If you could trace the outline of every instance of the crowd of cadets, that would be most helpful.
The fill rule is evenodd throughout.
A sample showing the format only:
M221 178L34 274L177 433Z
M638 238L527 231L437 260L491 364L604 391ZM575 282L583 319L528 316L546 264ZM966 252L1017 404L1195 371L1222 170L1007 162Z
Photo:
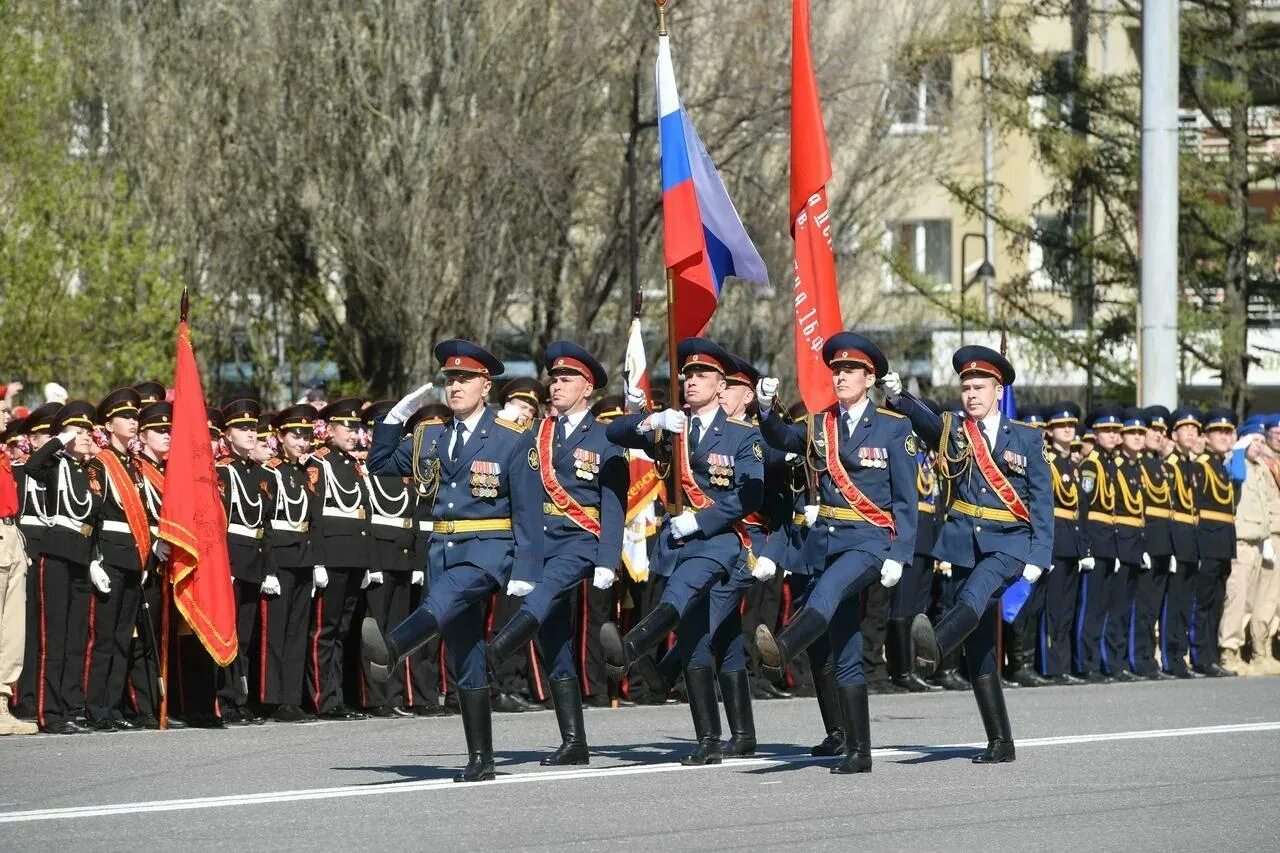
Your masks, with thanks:
M685 429L663 422L665 400L596 395L589 416L601 426L598 448L576 451L577 485L589 484L602 459L618 456L622 478L594 489L595 518L610 489L623 495L603 538L619 541L584 556L537 604L517 585L484 587L477 628L488 642L512 625L478 679L472 661L448 654L449 629L422 630L425 641L381 659L360 644L362 624L386 634L417 612L443 574L428 569L432 541L442 541L441 481L408 469L373 474L364 464L377 423L408 446L414 435L451 428L451 407L429 402L406 417L387 419L396 404L348 398L265 413L257 401L241 399L207 413L225 510L240 654L228 668L217 668L175 615L168 689L171 726L199 726L466 714L458 699L481 682L494 711L523 712L555 706L566 745L558 763L584 763L586 746L573 707L689 700L700 744L690 763L719 759L718 691L731 728L730 754L751 754L756 743L750 701L818 694L827 737L815 755L846 748L840 654L801 652L844 620L859 634L860 680L871 693L968 689L978 668L957 648L942 648L931 677L913 656L912 619L923 612L938 620L958 602L951 564L933 556L941 527L937 443L891 409L874 409L885 433L854 464L893 473L895 505L909 500L916 521L886 547L903 580L845 586L827 602L812 591L803 542L836 513L837 495L815 493L805 463L815 431L802 409L769 401L762 444L756 369L708 341L682 342L680 356L691 410L717 411L687 439L704 450L686 480L685 505L705 491L734 517L701 548L649 532L652 572L620 560L619 512L625 511L626 457L664 457L656 436ZM1226 676L1245 664L1239 641L1220 660L1219 639L1225 584L1236 546L1233 524L1238 489L1227 466L1237 433L1230 410L1102 407L1084 417L1074 403L1023 407L1020 420L1043 431L1043 454L1052 477L1052 559L1039 581L1004 599L1001 660L1004 687ZM173 413L162 384L149 382L114 391L99 403L47 404L12 422L3 437L17 480L20 525L29 555L24 667L13 698L16 715L34 719L42 732L68 733L156 727L160 581L168 550L155 536ZM540 419L556 416L543 381L515 378L500 389L498 423L532 447ZM472 498L507 490L510 472L483 466L468 468ZM483 350L448 341L440 361L448 377L452 352L473 355L485 380L502 371ZM1263 625L1250 652L1252 672L1272 672L1271 625ZM664 488L657 497L659 517L679 519ZM579 367L589 375L599 363L569 345ZM544 490L537 499L549 516L563 515ZM916 400L935 415L961 407ZM880 378L886 370L877 350L867 368ZM750 466L758 494L741 495ZM721 383L695 392L704 374ZM887 480L876 502L889 509ZM875 348L852 335L860 353ZM716 580L689 582L699 570Z

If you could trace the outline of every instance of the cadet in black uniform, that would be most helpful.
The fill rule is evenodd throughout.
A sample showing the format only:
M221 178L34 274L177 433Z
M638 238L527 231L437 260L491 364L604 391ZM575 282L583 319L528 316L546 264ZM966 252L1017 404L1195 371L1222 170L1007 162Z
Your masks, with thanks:
M1229 407L1209 409L1204 420L1205 452L1198 459L1201 478L1195 493L1198 521L1197 535L1199 562L1193 581L1193 610L1191 632L1191 659L1196 672L1209 677L1235 676L1237 673L1222 666L1219 660L1218 631L1224 600L1226 578L1235 555L1235 531L1234 518L1236 490L1225 464L1235 439L1235 415Z
M1151 562L1145 550L1145 502L1141 455L1145 447L1146 424L1140 409L1130 407L1123 411L1121 452L1115 456L1116 491L1114 513L1118 555L1117 572L1108 588L1108 596L1103 663L1108 675L1123 683L1140 679L1130 668L1131 647L1131 630L1139 578L1142 573L1151 571Z
M27 460L13 466L19 505L19 526L24 535L30 566L26 576L26 631L23 670L20 677L15 712L19 717L34 718L36 714L36 696L39 677L40 625L39 567L41 554L41 545L48 517L46 490L40 482L26 474ZM28 450L32 454L52 438L51 429L60 404L46 403L33 411L23 420L22 425Z
M325 562L314 567L315 604L307 672L307 685L315 712L323 718L342 720L364 719L367 715L351 708L343 700L345 638L349 633L363 583L371 565L367 495L363 480L363 466L352 456L364 401L358 398L344 398L330 403L316 416L327 424L329 441L306 461L308 477L321 511L318 521L320 549Z
M1093 415L1092 432L1096 437L1096 446L1083 460L1079 468L1080 485L1086 505L1083 518L1090 550L1095 560L1093 570L1082 570L1075 638L1075 666L1080 676L1091 683L1109 683L1113 680L1103 673L1103 647L1108 601L1108 589L1117 571L1119 554L1115 516L1117 497L1115 454L1120 443L1123 411L1118 405L1107 405L1099 408Z
M1054 500L1054 568L1043 581L1045 602L1040 622L1040 660L1043 674L1053 683L1062 685L1079 684L1082 680L1071 674L1071 649L1081 572L1094 570L1094 562L1088 538L1081 529L1082 495L1077 463L1073 461L1071 448L1080 416L1080 408L1069 400L1051 404L1046 416L1050 445L1047 453L1053 478Z
M1160 621L1161 664L1164 671L1180 678L1197 678L1199 674L1188 668L1185 660L1188 649L1193 584L1199 558L1197 507L1196 495L1203 475L1195 459L1195 448L1201 433L1201 413L1195 407L1182 407L1172 413L1174 448L1165 458L1165 466L1171 487L1172 514L1170 531L1174 553L1174 562L1170 569Z
M1139 575L1134 614L1130 655L1130 667L1135 673L1151 680L1173 678L1162 671L1155 657L1156 624L1169 580L1174 551L1171 530L1173 505L1172 484L1165 462L1171 443L1167 433L1172 416L1167 408L1157 405L1143 410L1147 426L1141 460L1146 522L1145 530L1146 550L1151 562L1151 569Z

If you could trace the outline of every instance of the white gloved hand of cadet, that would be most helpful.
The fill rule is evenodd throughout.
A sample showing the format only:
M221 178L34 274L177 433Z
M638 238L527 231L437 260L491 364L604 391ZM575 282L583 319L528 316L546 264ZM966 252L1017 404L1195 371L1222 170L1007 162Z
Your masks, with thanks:
M1147 570L1151 569L1152 565L1151 558L1149 554L1144 552L1142 555L1141 562L1142 568Z
M806 505L803 510L804 520L805 527L812 527L817 523L819 508L817 505Z
M425 571L417 570L412 572L411 577L411 585L418 586L422 586L425 581Z
M397 424L406 422L425 402L434 387L433 383L428 382L400 400L385 417L384 422Z
M1264 539L1261 548L1261 558L1263 563L1274 566L1275 562L1275 552L1272 540L1269 536L1268 538Z
M261 594L268 596L277 596L281 594L281 587L277 576L273 574L267 574L260 587Z
M593 587L600 590L607 590L613 585L616 579L616 571L610 568L601 566L594 567Z
M321 565L317 565L313 567L313 598L315 591L327 587L329 580L325 566Z
M682 539L692 535L700 530L695 516L693 512L686 509L682 514L671 518L671 533L677 539Z
M881 576L881 585L887 588L891 588L897 584L901 578L904 566L903 562L895 559L887 559L882 563Z
M507 586L507 594L518 597L522 597L526 596L533 591L535 584L526 581L510 580Z
M760 557L756 559L755 565L751 572L753 578L759 581L769 581L776 573L777 567L775 562L769 558L765 557Z
M1037 566L1028 563L1024 565L1022 577L1030 583L1034 584L1039 579L1043 573L1043 569Z
M640 426L639 431L644 432L655 430L663 430L677 434L683 434L686 427L686 417L683 412L675 409L667 409L649 416Z
M95 559L90 563L89 570L89 576L92 584L102 594L109 594L111 590L111 585L110 580L104 568L100 559Z
M80 431L78 428L72 428L62 431L57 437L58 441L65 447L69 447L78 435Z
M900 376L895 372L887 372L880 382L881 386L890 400L896 400L903 395L903 385Z
M773 400L776 396L779 383L778 379L774 377L762 377L757 383L755 390L759 406L762 411L770 408L772 404Z
M1080 571L1092 571L1095 567L1095 558L1091 556L1081 557L1079 561L1079 567Z

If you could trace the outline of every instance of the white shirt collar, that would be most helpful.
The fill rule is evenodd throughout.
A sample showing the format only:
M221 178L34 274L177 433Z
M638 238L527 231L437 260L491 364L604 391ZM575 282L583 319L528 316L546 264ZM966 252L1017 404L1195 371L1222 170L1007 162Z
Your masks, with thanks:
M486 412L486 407L480 407L475 414L462 422L465 426L464 439L470 437L476 431L479 422ZM454 429L456 432L456 425L457 421L455 416L454 422L455 424Z
M850 435L856 427L869 405L869 397L864 397L861 401L848 408L840 404L841 414L841 418L845 414L849 414L850 426Z
M558 415L557 420L567 423L567 433L571 433L578 429L587 414L589 410L585 408L577 412L566 415Z
M989 445L993 447L1000 427L1001 415L998 406L985 418L981 420L986 437Z

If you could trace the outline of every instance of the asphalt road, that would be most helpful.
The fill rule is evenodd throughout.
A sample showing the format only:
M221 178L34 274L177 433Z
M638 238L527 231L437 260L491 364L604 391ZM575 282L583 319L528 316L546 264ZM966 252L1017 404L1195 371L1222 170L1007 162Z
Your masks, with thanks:
M755 703L760 757L707 768L681 768L676 762L693 738L688 709L682 705L587 711L593 758L590 768L551 771L536 761L559 741L552 712L496 716L498 782L454 785L451 774L465 761L459 718L278 725L215 731L150 732L0 739L0 850L323 850L620 849L636 842L662 850L739 850L769 844L804 850L1280 850L1280 678L1238 679L1010 691L1008 701L1019 748L1016 764L977 767L968 760L984 737L972 697L966 694L872 696L874 772L863 776L832 777L828 760L809 759L806 748L822 736L815 701L806 699Z

